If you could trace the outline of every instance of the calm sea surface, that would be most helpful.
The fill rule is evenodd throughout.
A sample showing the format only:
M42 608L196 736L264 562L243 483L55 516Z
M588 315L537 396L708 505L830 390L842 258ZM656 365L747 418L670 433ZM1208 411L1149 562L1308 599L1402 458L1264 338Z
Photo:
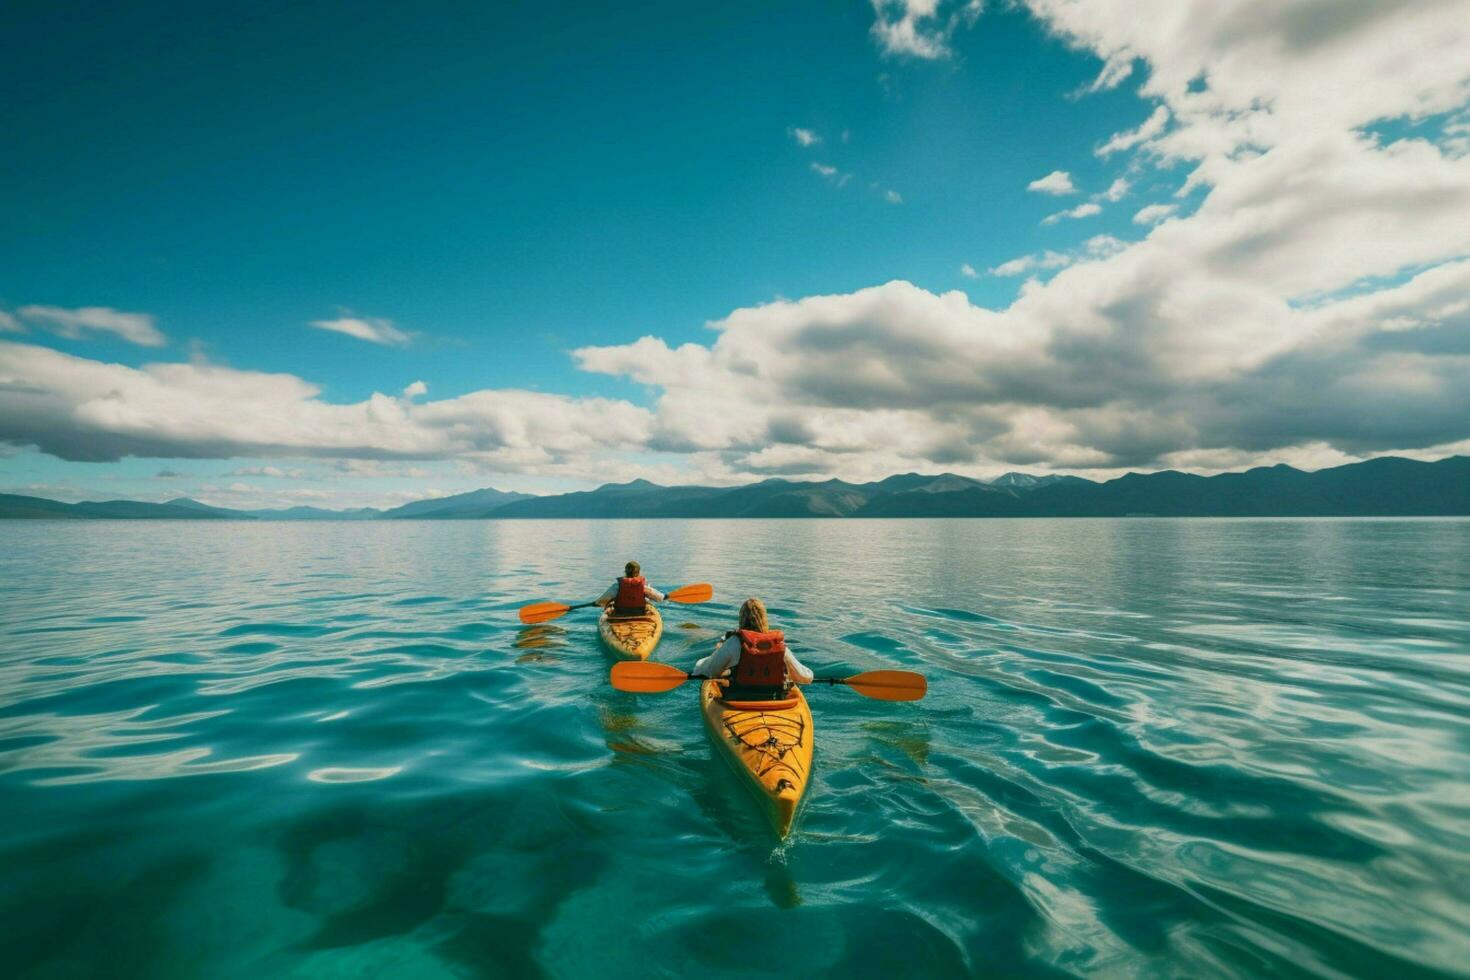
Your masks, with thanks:
M845 975L1466 976L1470 961L1470 520L1242 520L844 521L274 523L0 522L0 976L329 977ZM693 685L653 698L613 692L590 614L523 629L514 610L535 599L591 599L630 556L661 586L713 581L716 603L671 608L657 659L686 667L706 651L746 595L760 595L820 673L895 667L925 672L931 693L919 704L879 704L838 688L811 691L818 747L814 782L793 836L782 844L704 735Z

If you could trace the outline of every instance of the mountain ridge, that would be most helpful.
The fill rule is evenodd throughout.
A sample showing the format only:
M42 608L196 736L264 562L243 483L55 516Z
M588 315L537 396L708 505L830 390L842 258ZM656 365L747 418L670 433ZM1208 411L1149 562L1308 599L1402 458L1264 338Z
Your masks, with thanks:
M1455 456L1430 462L1387 456L1308 472L1282 464L1207 476L1171 470L1127 474L1101 483L1068 475L1009 473L988 482L954 474L900 474L860 485L835 479L812 483L775 478L737 487L663 486L644 480L605 484L593 490L538 496L489 488L413 502L390 509L361 508L341 510L308 507L244 510L216 507L183 497L161 503L119 500L67 503L26 495L0 494L0 518L326 520L483 519L1059 517L1470 516L1470 456Z

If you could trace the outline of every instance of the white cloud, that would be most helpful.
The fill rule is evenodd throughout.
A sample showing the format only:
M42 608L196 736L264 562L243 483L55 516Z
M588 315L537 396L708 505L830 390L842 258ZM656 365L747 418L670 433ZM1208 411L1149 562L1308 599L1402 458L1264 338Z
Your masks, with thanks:
M963 277L974 279L979 277L979 273L973 266L968 263L962 263L960 269L960 273Z
M991 275L1005 277L1020 275L1036 269L1056 269L1071 264L1074 259L1070 255L1050 250L1043 252L1016 258L1000 264L989 270Z
M289 469L273 466L254 466L239 468L228 472L224 476L235 477L262 477L278 479L301 479L306 478L310 475L305 471L300 469Z
M422 396L427 393L428 388L425 382L419 380L413 382L403 389L403 397L410 399Z
M1060 196L1075 193L1077 190L1068 171L1056 170L1043 177L1029 183L1026 189L1030 191Z
M1111 235L1101 234L1088 239L1084 244L1083 249L1088 256L1094 258L1104 258L1116 254L1125 250L1130 244Z
M312 321L309 325L315 328L339 333L369 342L387 346L406 346L414 336L395 327L390 320L377 318L342 317L337 319Z
M852 178L852 174L841 172L836 167L814 161L810 166L813 171L829 181L836 187L844 187Z
M1140 94L1166 104L1176 125L1168 136L1162 133L1166 117L1156 111L1138 140L1124 140L1115 150L1146 142L1153 152L1180 160L1230 154L1245 146L1270 146L1332 132L1342 133L1380 119L1426 116L1463 106L1470 77L1470 17L1462 0L1389 0L1333 3L1316 0L1144 0L1128 5L1080 4L1066 0L1024 0L1033 13L1063 38L1112 64L1141 59L1149 69Z
M1095 80L1088 88L1088 92L1097 92L1114 88L1131 76L1134 67L1132 59L1126 57L1118 57L1107 61Z
M777 302L736 312L716 324L716 343L669 348L657 339L574 352L585 369L630 377L661 390L652 440L660 448L714 455L733 471L837 473L852 475L935 464L965 468L996 463L1102 470L1155 463L1175 454L1233 449L1243 457L1322 442L1350 455L1431 447L1470 437L1470 357L1435 347L1470 318L1451 298L1470 286L1470 263L1406 285L1370 308L1359 299L1296 312L1246 281L1214 285L1196 276L1177 283L1154 264L1172 251L1169 243L1124 244L1100 235L1073 264L1048 285L1033 287L1003 312L973 306L960 292L936 295L900 281L854 293ZM788 417L801 420L797 443L785 450L772 436ZM1233 317L1250 321L1250 329L1202 333L1197 324L1227 322ZM1395 324L1415 324L1386 342L1385 316Z
M885 201L892 204L901 204L903 200L902 196L897 192L891 189L885 189L882 193Z
M1085 241L1081 247L1067 252L1049 250L1012 259L989 270L990 275L1005 277L1015 276L1037 270L1052 270L1066 267L1080 260L1105 258L1124 250L1129 244L1109 235L1097 235Z
M168 340L155 326L155 318L150 314L122 312L108 307L86 307L74 309L40 305L30 305L19 308L16 312L20 318L43 327L68 339L80 339L89 332L110 333L135 344L153 347L164 346ZM11 317L11 326L18 326Z
M810 147L822 142L822 137L814 131L809 129L798 127L792 127L789 132L795 142L802 147Z
M1055 213L1046 217L1042 223L1048 225L1054 224L1064 219L1078 219L1097 215L1101 212L1101 208L1097 203L1086 202L1071 209Z
M1120 177L1114 180L1106 191L1096 197L1111 202L1116 202L1122 199L1128 192L1131 186L1128 180Z
M1137 224L1154 224L1172 215L1177 209L1177 205L1154 203L1141 208L1133 217L1133 222Z
M431 471L422 467L408 466L390 463L375 459L348 458L335 460L332 466L335 476L341 477L360 478L423 479L432 476ZM425 490L423 496L445 495L461 492L461 490L431 491Z
M1456 118L1449 120L1444 127L1443 147L1446 153L1456 157L1462 157L1470 154L1470 110L1462 113Z
M552 473L572 463L586 467L603 452L645 446L651 423L649 412L622 401L574 398L512 389L480 390L449 399L419 403L377 394L357 403L335 404L320 399L318 386L292 375L243 371L204 362L152 364L139 368L81 358L34 345L0 341L0 442L32 446L63 459L101 461L130 456L173 458L262 458L466 459L483 468Z
M1152 139L1162 132L1169 120L1170 115L1167 108L1159 105L1139 127L1115 134L1102 144L1097 151L1098 156L1106 156L1135 147Z
M134 370L19 343L0 343L0 442L34 445L70 459L110 459L122 455L449 459L478 471L512 471L602 482L611 453L622 472L724 483L777 472L867 478L923 467L985 473L1020 465L1106 474L1127 466L1237 467L1267 460L1340 462L1386 452L1431 456L1470 448L1470 203L1470 161L1456 141L1470 91L1470 21L1461 2L1324 3L1306 0L1144 0L1132 7L1024 0L1050 30L1104 60L1103 86L1135 70L1153 112L1142 126L1108 140L1099 151L1126 155L1130 181L1154 167L1191 200L1189 214L1153 224L1139 242L1095 235L1080 246L1011 260L1010 275L1046 268L1004 309L977 307L960 291L937 294L903 281L738 309L712 324L712 341L671 346L656 337L573 352L582 369L624 377L653 389L653 407L515 391L487 391L425 404L383 395L345 406L326 403L309 381L200 364L159 364ZM953 4L880 3L880 20L945 46ZM1454 120L1418 139L1388 139L1364 130L1371 123L1441 114ZM1093 201L1066 214L1098 213Z
M960 26L973 23L982 10L982 0L871 0L875 16L871 31L884 55L934 60L947 58L952 54L949 45L951 37Z
M0 311L0 333L7 332L24 333L25 329L15 317L9 313L4 311Z

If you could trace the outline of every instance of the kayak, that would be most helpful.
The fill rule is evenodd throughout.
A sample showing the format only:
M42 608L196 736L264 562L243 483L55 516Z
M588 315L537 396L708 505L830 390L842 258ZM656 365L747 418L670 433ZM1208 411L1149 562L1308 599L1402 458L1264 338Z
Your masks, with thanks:
M807 788L813 755L814 728L811 712L799 688L793 686L790 699L778 702L726 702L719 697L722 684L706 680L701 686L701 709L707 727L719 751L762 801L782 838L788 834Z
M649 605L645 614L630 616L612 616L610 606L604 608L599 618L599 633L604 643L615 652L626 658L646 660L659 642L662 632L662 619L656 607Z

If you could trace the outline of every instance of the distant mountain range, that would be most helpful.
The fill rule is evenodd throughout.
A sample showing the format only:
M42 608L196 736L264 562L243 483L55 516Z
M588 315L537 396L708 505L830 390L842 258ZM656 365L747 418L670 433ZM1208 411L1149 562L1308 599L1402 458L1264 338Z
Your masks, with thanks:
M663 486L640 480L547 497L488 489L414 502L387 510L368 508L338 511L311 507L232 511L181 497L161 504L122 500L69 504L36 497L0 494L0 518L329 520L466 519L1042 517L1207 516L1470 516L1470 457L1455 456L1432 463L1388 457L1312 472L1281 465L1207 477L1169 471L1125 476L1101 483L1071 476L1010 473L989 482L951 474L903 474L872 483L807 482L773 479L741 487Z

